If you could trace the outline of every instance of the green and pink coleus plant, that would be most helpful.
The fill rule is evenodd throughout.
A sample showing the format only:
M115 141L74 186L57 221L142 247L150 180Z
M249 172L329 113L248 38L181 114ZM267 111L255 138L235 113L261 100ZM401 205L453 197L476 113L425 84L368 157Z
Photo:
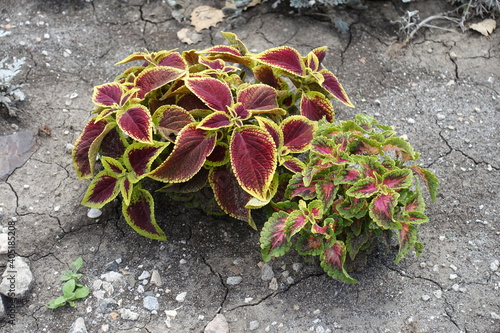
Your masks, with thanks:
M207 194L213 200L201 204L208 211L214 211L217 206L219 211L248 223L255 228L250 210L266 206L281 207L279 201L296 202L294 191L282 193L284 188L296 185L297 180L310 166L312 143L317 141L319 121L333 126L334 112L331 100L336 99L348 106L353 106L343 88L333 73L323 67L322 63L326 55L327 47L316 48L303 57L295 49L285 46L270 49L255 55L232 33L223 33L230 46L219 45L200 51L192 50L179 53L174 50L154 52L136 52L118 63L139 62L127 69L112 82L96 86L92 98L95 105L94 114L75 143L73 154L74 165L79 179L92 179L81 204L94 208L100 208L120 196L123 216L128 224L141 235L158 240L166 240L165 234L155 221L154 200L148 182L155 181L165 185L160 189L175 197L196 202L200 193ZM280 254L277 243L268 249L263 245L265 258ZM266 224L264 231L276 224L274 214ZM289 242L293 235L287 235ZM305 204L298 202L299 208Z

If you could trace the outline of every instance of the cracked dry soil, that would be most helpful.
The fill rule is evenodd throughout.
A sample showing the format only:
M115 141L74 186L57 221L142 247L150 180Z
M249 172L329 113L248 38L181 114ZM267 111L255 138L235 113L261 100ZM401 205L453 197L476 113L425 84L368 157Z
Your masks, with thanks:
M500 272L494 262L500 258L499 236L500 139L499 130L500 98L500 35L497 30L489 39L473 32L459 33L425 31L405 49L400 48L396 39L397 26L389 24L408 10L419 9L422 17L444 10L445 3L420 0L406 6L397 1L367 1L368 10L337 12L351 26L348 36L340 36L330 23L296 15L281 7L275 11L267 3L245 11L241 17L202 32L203 40L192 47L181 43L175 33L189 24L173 20L170 8L161 0L79 0L1 0L0 24L9 26L11 34L0 38L0 57L26 57L26 65L18 81L29 84L22 88L29 100L19 105L18 118L9 118L3 109L0 113L0 135L13 134L12 124L38 133L36 151L0 185L0 223L4 228L13 217L16 221L16 252L29 261L36 281L26 299L16 302L15 324L0 323L0 332L68 332L73 321L82 316L89 332L201 332L217 313L225 315L232 333L250 331L250 322L255 332L471 332L489 333L500 332ZM92 111L91 96L93 86L110 81L124 69L112 65L134 51L202 48L223 43L220 31L233 31L254 51L287 44L304 53L323 44L331 48L325 65L337 75L356 106L355 111L336 104L337 119L351 119L356 111L373 115L382 123L393 125L422 153L420 163L438 175L442 186L436 203L428 204L430 222L421 226L420 236L426 247L420 258L410 255L398 265L393 264L394 253L375 253L369 258L368 265L352 275L360 281L357 285L345 285L328 278L315 263L292 254L271 262L278 284L275 291L261 277L258 234L239 221L210 216L157 196L157 219L170 238L166 243L151 241L134 233L119 216L119 208L111 205L98 220L87 218L87 209L79 204L88 183L77 180L66 145L74 142ZM84 257L83 282L90 287L106 270L110 263L121 257L120 269L127 281L105 297L114 301L105 304L93 294L73 307L49 310L43 305L60 294L60 275L78 256ZM145 292L158 297L160 309L155 314L143 307L144 294L137 291L142 270L160 272L164 286L144 285ZM110 315L125 307L140 314L136 321ZM231 285L226 282L229 276L242 276L241 284ZM200 4L221 6L221 2L190 3L188 11ZM187 292L184 302L176 301L176 294ZM176 309L177 316L168 318L164 311ZM38 130L47 125L51 135ZM1 257L2 270L7 258Z

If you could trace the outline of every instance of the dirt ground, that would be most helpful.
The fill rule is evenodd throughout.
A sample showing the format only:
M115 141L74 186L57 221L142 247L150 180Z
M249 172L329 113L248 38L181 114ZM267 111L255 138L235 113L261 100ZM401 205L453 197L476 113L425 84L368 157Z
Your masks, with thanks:
M26 57L26 64L16 83L23 83L27 101L17 104L18 117L10 117L0 109L0 136L30 130L37 134L35 150L30 158L0 183L0 225L6 229L10 220L16 223L16 252L29 262L35 281L26 299L16 301L14 326L5 320L0 323L0 332L68 332L77 318L83 318L87 332L202 332L217 314L223 314L231 332L500 332L500 225L499 215L500 159L500 31L496 31L488 38L471 31L460 33L425 30L406 49L399 46L396 35L398 27L390 24L408 10L418 8L422 18L439 11L444 2L418 0L405 6L398 1L367 1L368 10L339 11L338 15L351 26L348 34L342 37L330 23L265 4L246 10L242 16L201 32L203 39L192 46L179 41L176 32L190 24L174 20L165 0L2 0L0 4L0 30L10 29L11 34L0 38L0 57ZM109 205L99 219L87 218L88 209L79 204L88 183L77 180L68 150L90 116L92 87L110 81L125 68L112 65L134 51L203 48L224 43L219 31L234 31L254 52L285 44L297 48L302 54L325 44L331 49L324 65L337 75L357 109L347 109L336 103L337 119L351 119L355 112L373 115L382 123L396 126L399 134L405 134L421 157L421 164L436 174L442 183L436 203L428 204L429 223L422 225L420 236L426 247L420 257L411 256L394 266L394 254L374 253L367 266L352 275L360 282L353 286L334 281L323 273L316 262L291 254L270 263L272 270L262 267L257 233L241 222L226 218L207 216L198 210L186 208L160 195L156 196L157 219L169 237L167 242L151 241L133 232L120 217L118 206ZM84 260L82 282L92 289L91 295L73 308L46 309L45 303L61 294L59 276L80 255ZM155 311L143 307L146 296L157 298L159 308ZM163 281L159 287L144 277L156 270ZM202 3L221 7L221 1L194 2L187 6L186 13ZM120 273L117 281L106 281L112 271ZM0 258L0 271L5 267L7 257Z

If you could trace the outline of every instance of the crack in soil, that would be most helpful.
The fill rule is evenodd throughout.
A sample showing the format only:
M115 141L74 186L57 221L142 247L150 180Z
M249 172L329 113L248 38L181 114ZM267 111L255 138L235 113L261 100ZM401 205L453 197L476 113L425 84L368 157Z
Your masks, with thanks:
M229 294L229 290L228 286L224 283L222 275L219 272L215 271L213 267L209 264L204 256L200 256L203 262L210 270L213 275L218 277L221 285L224 289L224 293L223 298L217 310L216 314L220 314L223 308L224 308L224 304L227 300L228 294Z

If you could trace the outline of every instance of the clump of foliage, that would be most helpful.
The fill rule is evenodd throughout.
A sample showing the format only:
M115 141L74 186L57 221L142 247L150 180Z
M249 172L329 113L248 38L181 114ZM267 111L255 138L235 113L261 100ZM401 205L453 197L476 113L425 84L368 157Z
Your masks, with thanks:
M395 262L400 261L413 247L418 255L424 246L417 240L417 225L429 221L424 212L425 206L419 182L414 181L415 175L428 187L433 201L437 193L438 179L430 172L416 164L404 165L416 160L419 156L405 140L396 136L394 130L390 127L377 124L371 116L358 115L355 120L342 122L338 126L322 120L312 142L303 170L292 177L285 192L286 200L272 205L276 211L266 223L261 233L261 244L264 260L283 255L291 249L293 239L298 254L320 256L322 268L332 277L350 283L357 281L348 275L346 261L353 262L359 254L370 252L377 241L382 240L386 243L392 234L396 234L399 242L399 251Z
M83 259L80 257L72 263L72 270L66 270L60 278L61 281L66 281L62 287L63 295L51 300L46 306L51 309L55 309L62 306L68 304L73 307L75 306L75 300L84 298L88 296L90 291L89 288L77 282L82 275L82 274L77 273L83 265Z
M483 17L487 15L491 15L494 19L495 15L500 15L500 0L448 0L452 5L456 6L458 11L461 12L464 22L470 19L478 16Z
M15 117L16 113L11 106L12 103L16 101L21 101L25 100L25 94L19 89L25 84L13 84L14 78L20 73L25 62L25 57L18 59L15 57L11 63L7 63L8 57L4 57L0 62L0 105L6 108L10 117Z
M276 47L254 55L233 33L222 33L231 45L219 45L200 51L192 50L179 53L174 50L154 52L136 52L118 63L139 62L134 66L128 68L112 82L95 87L92 99L96 106L92 117L75 143L73 154L74 165L79 178L92 180L81 203L92 208L100 208L120 196L123 216L128 224L141 235L158 240L166 240L165 234L155 221L153 197L151 191L154 181L164 185L160 190L191 205L201 207L207 212L226 214L247 222L256 229L250 211L264 207L281 207L286 201L295 202L294 191L282 192L286 187L295 186L298 178L313 166L311 161L322 160L319 156L313 157L312 145L329 130L334 130L334 110L331 100L337 100L348 106L353 106L336 76L322 65L327 51L326 47L316 48L303 57L297 50L286 46ZM361 143L374 145L369 152L381 147L387 142L371 143L380 136L361 138L368 133L359 134ZM395 152L406 156L404 143L394 139ZM268 230L275 219L271 218L263 229ZM377 177L384 177L386 173L376 168ZM405 196L394 196L391 205ZM363 156L361 145L354 155ZM267 258L277 253L268 248ZM390 163L385 160L384 165L388 173ZM337 195L344 195L345 189L339 190ZM367 197L360 201L370 203ZM306 204L298 202L298 208ZM355 143L348 142L350 148Z

